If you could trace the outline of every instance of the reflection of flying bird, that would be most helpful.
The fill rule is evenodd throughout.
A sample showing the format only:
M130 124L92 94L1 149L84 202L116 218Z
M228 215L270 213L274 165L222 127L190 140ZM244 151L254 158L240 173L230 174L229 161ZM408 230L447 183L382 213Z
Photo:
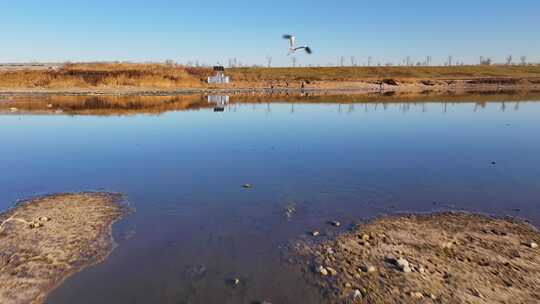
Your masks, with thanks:
M307 54L311 54L312 52L311 48L308 46L307 45L296 47L296 38L294 35L286 34L282 36L285 39L289 40L290 45L288 55L294 54L295 53L300 50L305 50Z

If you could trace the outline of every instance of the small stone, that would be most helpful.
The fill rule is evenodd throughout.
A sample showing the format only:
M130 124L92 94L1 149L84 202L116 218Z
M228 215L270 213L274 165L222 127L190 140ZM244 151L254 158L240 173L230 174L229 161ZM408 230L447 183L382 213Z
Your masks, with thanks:
M330 221L332 222L328 222L333 226L336 227L340 227L341 225L342 224L338 221Z
M370 239L370 236L366 234L363 234L361 237L362 240L367 241Z
M355 289L352 295L353 300L359 299L362 298L362 294L360 290L356 289L356 291Z
M326 268L328 272L331 276L335 276L337 275L337 271L334 269L330 267L326 267Z
M360 268L361 271L364 272L368 273L372 273L376 271L376 268L374 266L368 265L362 265Z
M324 276L327 276L329 274L327 269L325 267L321 266L320 265L317 269L317 272Z
M332 255L333 254L335 253L333 249L334 248L328 247L326 250L327 253Z
M315 237L320 235L320 232L318 231L314 231L310 234Z
M408 273L412 272L411 268L408 266L406 266L401 269L404 273Z
M345 284L346 289L347 288L351 288L352 286L352 284L348 282L346 283Z
M43 222L47 222L51 220L51 219L45 216L41 216L43 217L39 217L38 220Z
M410 296L416 299L423 299L424 297L424 295L420 292L412 292L411 291Z
M37 228L39 228L43 226L43 224L41 223L35 222L31 222L28 224L28 228L32 229Z
M418 270L419 273L424 274L425 272L425 268L423 267L419 267Z
M529 245L530 248L534 249L538 248L538 244L534 242L531 242Z
M436 300L437 298L434 294L430 294L430 298L433 300Z
M240 283L240 279L238 278L234 278L233 281L233 285L239 285Z
M405 268L406 267L410 267L410 266L409 262L405 259L403 258L399 258L396 263L397 266L401 269Z

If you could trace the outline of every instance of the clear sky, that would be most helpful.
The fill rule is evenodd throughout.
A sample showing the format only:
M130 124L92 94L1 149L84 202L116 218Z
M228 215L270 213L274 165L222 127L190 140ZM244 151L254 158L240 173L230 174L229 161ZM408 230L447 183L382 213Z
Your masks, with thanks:
M70 0L19 0L15 1L1 0L0 5L0 62L55 61L162 61L169 59L182 63L190 61L211 64L227 64L229 58L235 57L246 64L265 64L267 56L273 57L273 65L288 65L287 42L281 39L283 33L295 33L300 43L308 43L314 50L313 56L297 55L299 64L325 65L338 62L338 58L345 55L348 63L353 55L359 64L366 63L369 56L373 56L373 63L400 62L409 55L413 61L423 61L429 54L435 63L443 63L450 54L454 56L454 61L477 62L479 56L490 57L499 62L503 62L507 55L513 54L516 61L524 54L531 61L540 62L540 0L461 0L445 1L423 0L400 1L396 0L374 1L351 0L337 1L286 1L280 0L258 1L208 1Z

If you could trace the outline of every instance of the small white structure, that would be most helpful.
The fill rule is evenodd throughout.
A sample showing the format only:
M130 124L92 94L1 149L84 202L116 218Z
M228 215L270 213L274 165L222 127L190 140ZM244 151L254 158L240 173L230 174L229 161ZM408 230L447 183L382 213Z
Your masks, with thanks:
M224 67L222 66L214 66L213 70L214 70L215 74L216 72L215 76L208 77L208 83L211 84L227 84L231 81L230 80L228 76L225 76Z
M229 96L227 95L209 95L208 98L208 103L213 104L214 104L214 112L223 112L225 108L225 104L226 106L229 102Z

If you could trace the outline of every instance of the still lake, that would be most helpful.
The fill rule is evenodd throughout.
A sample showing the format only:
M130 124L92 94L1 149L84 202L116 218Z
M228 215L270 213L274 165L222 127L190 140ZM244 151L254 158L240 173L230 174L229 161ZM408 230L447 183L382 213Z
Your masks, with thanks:
M233 97L223 112L214 112L212 108L123 116L3 113L0 117L0 211L12 207L17 199L55 192L108 191L124 193L135 212L114 225L114 236L118 246L107 260L71 277L49 296L48 303L255 303L266 301L274 303L325 303L319 291L311 286L287 263L286 246L295 240L309 238L305 232L317 229L324 234L337 232L326 223L335 219L342 223L342 231L355 221L392 213L458 210L521 217L540 227L540 102L530 101L441 103L436 100L419 103L376 103L337 104L331 101L316 103L287 103L269 99L269 103L234 103ZM229 279L240 277L239 286L231 286ZM287 217L286 209L293 207L295 213ZM253 184L253 189L241 188L246 183Z

